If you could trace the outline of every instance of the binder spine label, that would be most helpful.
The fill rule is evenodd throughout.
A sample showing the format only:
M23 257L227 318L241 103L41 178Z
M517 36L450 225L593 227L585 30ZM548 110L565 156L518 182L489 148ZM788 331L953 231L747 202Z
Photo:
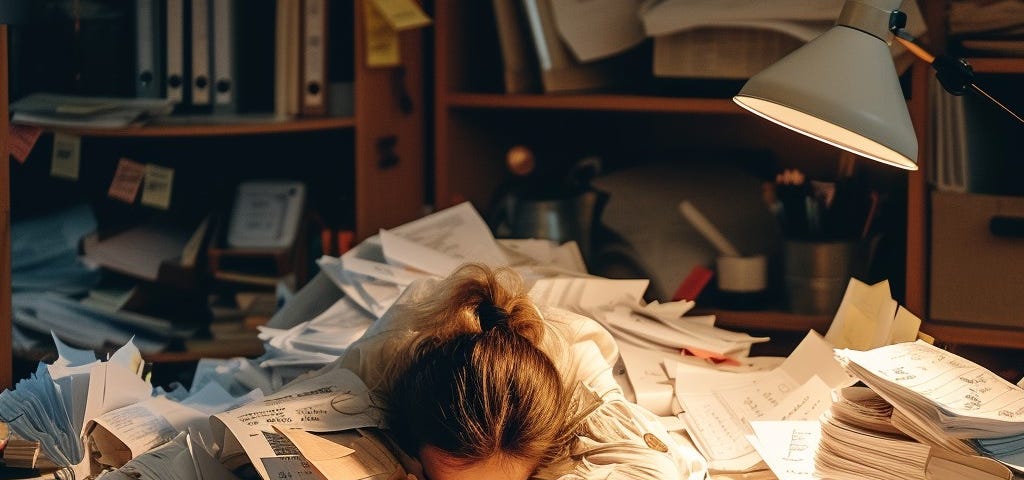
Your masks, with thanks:
M184 21L185 17L184 0L167 0L166 29L166 49L167 75L166 79L167 91L167 98L177 103L182 103L184 99L185 81L184 40L185 28Z
M213 5L213 43L214 55L213 72L216 79L213 86L214 96L214 102L217 107L226 107L230 108L233 104L235 86L233 76L235 63L234 58L233 9L233 0L214 0Z
M210 92L211 88L210 65L210 38L209 34L210 12L208 0L192 0L191 27L192 102L196 106L209 105L211 101Z
M327 44L326 40L327 6L327 0L303 0L303 58L301 94L302 102L302 114L326 114L326 72Z

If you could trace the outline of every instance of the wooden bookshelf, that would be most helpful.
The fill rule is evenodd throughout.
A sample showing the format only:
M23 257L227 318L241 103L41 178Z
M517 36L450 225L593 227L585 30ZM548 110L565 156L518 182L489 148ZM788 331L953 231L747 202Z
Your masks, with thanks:
M726 90L737 81L699 84L699 88L689 88L689 83L653 85L658 94L625 92L508 94L502 93L500 57L496 46L488 51L487 42L497 42L492 30L480 27L481 18L490 22L494 16L481 4L467 0L445 0L437 2L435 24L435 193L438 209L468 199L484 212L501 179L507 175L502 164L506 148L514 144L545 147L560 153L582 144L596 151L633 145L639 154L662 149L727 152L733 149L767 151L800 167L827 168L838 160L838 150L770 124L738 107ZM718 318L718 325L731 329L797 332L813 329L825 333L832 316L807 316L784 311L728 311L707 306ZM862 167L893 182L907 181L903 173L878 169L865 160ZM923 225L924 213L909 213L918 208L913 204L907 213ZM922 259L915 259L912 268L925 265Z
M123 137L140 138L237 136L320 131L356 128L356 122L353 117L338 117L285 119L279 120L262 117L218 119L207 116L193 116L191 117L172 117L157 119L154 123L113 129L83 128L53 128L57 130L85 137L106 138Z
M8 66L8 26L0 23L0 391L13 385L12 356L12 286L10 266L11 248L10 221L11 221L10 186L9 103L8 81L9 77Z
M426 170L424 121L427 109L424 95L423 30L406 31L399 35L401 65L389 68L374 68L367 65L363 11L364 1L337 3L351 9L355 26L338 34L353 35L351 59L353 63L353 115L344 117L312 117L281 120L265 116L241 116L233 118L210 116L174 117L160 119L150 124L117 129L67 128L47 128L75 134L83 138L83 144L108 152L119 152L123 146L132 151L169 151L162 158L174 159L194 167L205 163L216 164L223 149L201 155L210 145L237 145L239 141L258 145L275 141L275 151L284 151L275 158L262 160L261 169L278 168L282 175L300 175L289 155L298 155L308 166L328 173L347 168L343 176L325 173L317 180L336 183L326 194L334 196L334 200L320 203L340 210L342 219L350 217L353 224L332 226L354 230L356 242L377 233L380 228L391 228L422 216L426 193L424 177ZM9 93L7 27L0 24L0 101L3 105L3 122L0 126L0 147L3 160L0 176L0 258L10 258L10 172L7 151ZM0 389L12 385L11 302L11 279L10 262L0 260ZM160 362L185 362L211 355L209 348L199 352L166 352L146 356L149 360ZM295 144L293 149L276 148L286 143L316 138L315 147ZM257 355L261 349L248 348L220 356ZM81 167L84 171L94 166L84 157ZM234 158L248 169L248 158ZM183 189L174 195L189 195ZM176 153L180 146L184 155Z
M563 110L636 112L649 113L677 113L738 115L747 113L730 99L712 98L679 98L633 95L613 95L605 94L583 95L565 95L517 94L513 95L459 92L448 94L445 99L445 104L451 108Z

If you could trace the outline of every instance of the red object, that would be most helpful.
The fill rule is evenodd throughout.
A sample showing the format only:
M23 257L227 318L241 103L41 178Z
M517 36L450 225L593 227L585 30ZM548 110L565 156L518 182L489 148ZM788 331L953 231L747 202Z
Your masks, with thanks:
M702 265L696 265L690 272L684 280L680 284L672 298L673 301L688 300L694 301L709 282L714 274L712 270Z
M339 230L337 233L337 247L338 255L344 254L348 251L353 247L354 239L354 232L349 230Z

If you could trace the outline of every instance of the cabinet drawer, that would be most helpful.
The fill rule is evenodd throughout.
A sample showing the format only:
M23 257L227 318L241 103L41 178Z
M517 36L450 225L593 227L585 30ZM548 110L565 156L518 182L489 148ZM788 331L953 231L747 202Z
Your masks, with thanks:
M1024 326L1024 197L1016 197L935 192L932 196L930 295L929 315L932 320L963 322L987 325L1015 327Z

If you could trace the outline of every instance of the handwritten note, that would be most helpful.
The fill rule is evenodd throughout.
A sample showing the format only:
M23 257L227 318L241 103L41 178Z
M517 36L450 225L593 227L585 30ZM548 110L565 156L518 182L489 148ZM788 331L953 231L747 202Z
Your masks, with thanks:
M819 376L815 376L782 399L775 408L768 412L764 418L774 420L816 420L830 408L832 402L831 395L832 390Z
M145 174L145 165L126 158L120 159L111 184L108 190L108 196L110 197L130 204L134 202L136 196Z
M401 64L400 58L399 39L397 31L390 25L382 14L368 2L363 5L364 18L366 23L365 35L366 39L366 61L368 67L392 67Z
M145 171L141 204L166 210L170 207L174 169L152 164L146 164Z
M79 178L81 147L81 139L79 136L60 132L54 134L50 176L52 176L75 180Z
M750 424L757 438L752 442L767 465L780 480L803 480L816 479L814 458L821 435L820 423L816 421L755 421Z
M18 162L23 164L34 147L43 130L36 126L16 124L9 124L9 137L10 153Z
M883 390L898 398L891 401L895 404L900 398L917 403L926 402L948 411L947 416L956 416L1017 424L1013 429L1019 432L1019 423L1024 422L1024 390L1000 377L991 371L959 356L919 340L914 343L905 343L890 345L865 352L846 350L837 351L838 356L850 364L851 368L870 386L877 391Z

